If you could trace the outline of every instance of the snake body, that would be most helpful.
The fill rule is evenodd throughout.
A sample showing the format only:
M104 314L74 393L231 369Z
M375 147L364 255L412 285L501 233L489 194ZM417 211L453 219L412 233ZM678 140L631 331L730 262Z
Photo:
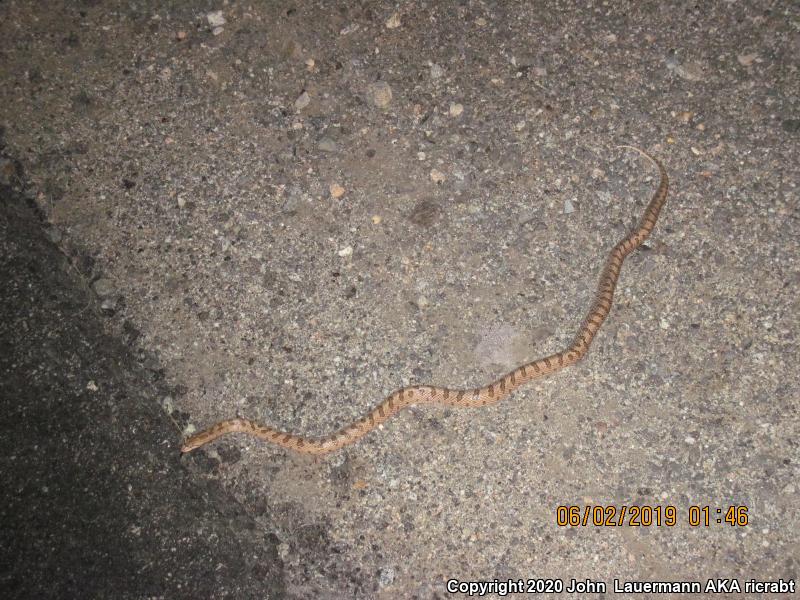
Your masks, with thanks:
M312 438L286 432L242 418L224 420L186 439L181 449L182 453L189 452L229 433L244 433L293 451L314 455L322 455L354 443L405 408L414 404L435 403L463 407L479 407L498 403L524 384L574 364L586 355L595 336L610 312L617 283L624 260L632 252L651 234L668 194L668 175L662 163L647 153L632 146L621 146L635 150L650 160L660 171L660 183L635 229L613 247L608 256L600 276L594 300L573 341L566 349L523 365L483 387L467 390L421 385L402 388L395 391L365 416L325 438Z

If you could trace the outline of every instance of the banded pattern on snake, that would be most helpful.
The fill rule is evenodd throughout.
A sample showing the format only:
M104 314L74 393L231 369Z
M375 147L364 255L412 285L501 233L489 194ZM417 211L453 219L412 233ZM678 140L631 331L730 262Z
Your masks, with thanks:
M659 170L661 179L658 188L646 208L635 229L615 245L609 254L600 276L594 300L572 343L564 350L521 366L486 386L470 390L449 389L444 387L421 385L403 388L395 391L369 413L330 436L318 439L286 432L242 418L224 420L186 439L181 449L182 453L189 452L229 433L244 433L300 453L322 455L354 443L405 408L414 404L435 403L464 407L478 407L498 403L521 386L535 379L563 369L579 361L587 352L595 336L610 312L617 283L623 262L627 256L642 244L652 231L667 197L669 182L666 170L662 163L647 153L633 146L619 146L635 150L650 160Z

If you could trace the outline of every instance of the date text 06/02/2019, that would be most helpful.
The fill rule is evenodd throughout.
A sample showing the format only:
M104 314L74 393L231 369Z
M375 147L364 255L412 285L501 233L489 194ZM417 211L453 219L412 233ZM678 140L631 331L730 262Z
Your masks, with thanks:
M612 588L615 593L664 593L721 594L725 593L794 594L796 590L796 582L792 580L765 581L753 579L715 578L702 581L629 581L614 579ZM604 594L609 591L606 581L589 579L579 580L571 577L566 584L559 578L517 579L473 581L447 580L445 589L449 593L459 593L474 597L482 597L492 593L502 597L512 594L559 594L563 592L582 594Z

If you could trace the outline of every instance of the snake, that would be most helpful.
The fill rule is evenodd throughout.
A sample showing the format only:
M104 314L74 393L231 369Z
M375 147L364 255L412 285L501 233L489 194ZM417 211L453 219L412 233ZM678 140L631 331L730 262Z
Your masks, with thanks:
M576 363L585 356L598 332L611 311L615 290L625 258L641 245L653 230L668 194L669 180L664 164L650 154L634 146L623 145L618 147L635 150L650 161L660 172L660 183L635 228L612 248L605 261L592 303L571 344L563 350L520 366L487 385L473 389L457 389L428 385L414 385L396 390L364 416L327 437L317 438L290 433L243 418L235 418L221 421L185 439L181 449L183 455L228 434L243 433L298 453L313 455L323 455L353 444L407 407L428 403L462 407L482 407L498 403L517 389L533 380L564 369Z

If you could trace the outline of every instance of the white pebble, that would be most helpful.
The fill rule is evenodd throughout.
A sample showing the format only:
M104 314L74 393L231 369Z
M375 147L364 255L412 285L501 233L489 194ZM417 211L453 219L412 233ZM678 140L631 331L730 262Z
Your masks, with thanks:
M395 577L395 570L391 567L385 567L380 570L378 583L381 588L386 587L392 585Z
M386 28L390 29L394 29L401 26L401 22L399 14L396 12L391 15L391 16L385 23Z
M216 27L220 27L226 23L226 19L225 19L221 10L213 11L206 14L206 18L208 23L212 28Z
M754 53L750 53L744 54L737 55L737 59L739 63L743 66L750 66L755 61L757 62L759 58L758 54Z

